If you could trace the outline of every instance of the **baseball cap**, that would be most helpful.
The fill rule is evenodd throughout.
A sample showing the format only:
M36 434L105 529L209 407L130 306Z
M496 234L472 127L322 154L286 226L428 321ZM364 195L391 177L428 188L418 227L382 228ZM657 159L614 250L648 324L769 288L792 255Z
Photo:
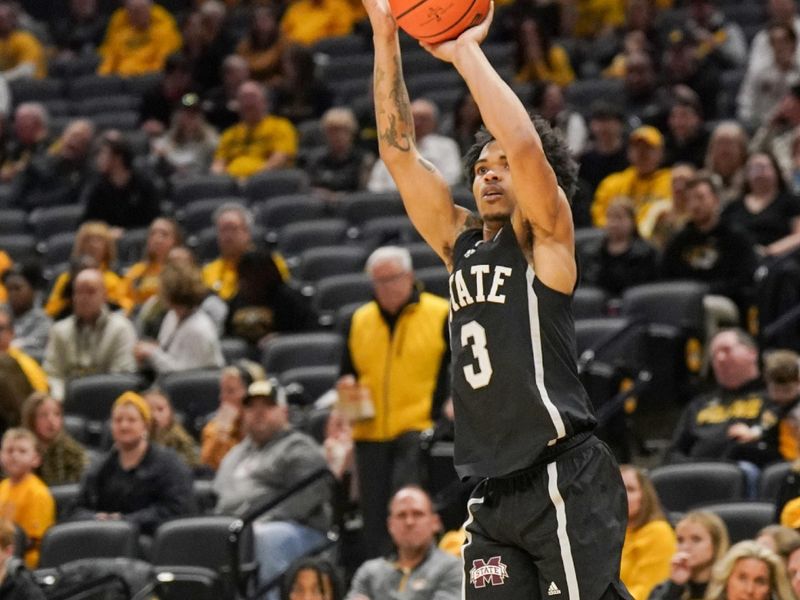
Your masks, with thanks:
M642 141L651 146L658 147L663 146L664 141L663 136L659 130L653 126L645 125L637 128L629 135L629 142Z
M253 382L247 389L247 394L243 400L245 406L249 405L254 398L261 398L266 400L270 403L274 405L282 406L286 404L286 400L282 390L275 380L268 379Z

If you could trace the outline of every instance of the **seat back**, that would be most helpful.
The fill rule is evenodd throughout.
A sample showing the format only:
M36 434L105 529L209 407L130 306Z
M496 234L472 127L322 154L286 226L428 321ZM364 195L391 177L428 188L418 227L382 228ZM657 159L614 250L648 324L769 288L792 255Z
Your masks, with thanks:
M83 558L124 557L135 558L138 552L138 532L135 526L126 521L79 521L53 525L45 534L41 546L39 568L54 568L68 562Z
M332 315L342 306L356 302L367 302L373 296L373 285L369 276L364 273L358 273L327 277L318 281L312 303L320 316L321 324L329 324L333 322Z
M229 516L210 515L205 516L174 519L163 524L156 530L151 551L151 563L156 566L189 566L204 567L219 572L230 568L230 557L228 547L228 535L230 526L237 518ZM241 559L243 564L252 561L252 537L248 535L241 546L242 554Z
M250 202L257 202L275 196L305 192L309 187L308 175L301 169L292 168L258 173L248 179L243 192Z
M70 380L67 385L64 401L64 413L80 415L94 421L104 421L109 418L112 404L123 392L141 389L143 382L139 376L131 374L97 374Z
M650 476L659 498L664 509L669 512L684 511L712 503L735 502L743 499L744 487L744 475L740 468L734 464L721 462L699 462L661 466L652 470Z
M190 431L197 433L201 427L201 422L204 417L218 408L219 404L219 390L220 370L195 370L171 373L164 376L159 380L162 388L169 397L175 410L185 415L185 423Z
M759 481L759 489L758 498L763 501L775 503L778 497L782 484L792 470L792 466L790 462L779 462L771 465L763 469Z
M323 246L307 249L300 255L298 267L293 271L298 280L309 283L315 282L325 277L358 272L362 271L367 257L365 249L359 246Z
M268 342L262 355L262 364L269 375L279 374L294 368L327 365L339 365L343 344L342 336L337 333L321 332L308 333L283 334L272 339Z
M775 505L770 502L732 502L731 503L708 505L702 509L717 514L726 524L731 544L748 539L754 539L762 528L775 522Z
M608 294L603 289L589 286L584 286L576 289L573 298L572 306L574 318L579 319L597 318L606 316L607 312Z
M61 519L67 512L77 499L80 491L80 484L75 483L73 484L64 484L50 487L49 489L56 505L57 520Z
M287 388L287 395L291 403L302 406L310 406L321 396L334 387L339 375L339 365L322 365L318 366L306 366L290 369L280 374L280 383Z
M438 265L429 267L417 269L415 273L416 278L422 283L424 291L448 299L450 294L449 287L449 274L444 265Z

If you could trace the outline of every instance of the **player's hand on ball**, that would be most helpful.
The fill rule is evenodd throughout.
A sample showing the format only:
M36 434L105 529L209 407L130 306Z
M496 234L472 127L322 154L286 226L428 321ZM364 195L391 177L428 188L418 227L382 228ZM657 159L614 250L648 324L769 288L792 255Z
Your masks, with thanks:
M395 35L397 31L397 24L392 14L387 0L362 0L362 3L366 10L373 30L373 34L379 36L384 36Z
M420 41L420 45L427 51L435 57L446 62L454 62L456 50L459 45L474 43L479 44L483 42L487 35L494 15L494 1L491 1L488 14L480 23L465 30L454 40L443 42L439 44L428 44Z

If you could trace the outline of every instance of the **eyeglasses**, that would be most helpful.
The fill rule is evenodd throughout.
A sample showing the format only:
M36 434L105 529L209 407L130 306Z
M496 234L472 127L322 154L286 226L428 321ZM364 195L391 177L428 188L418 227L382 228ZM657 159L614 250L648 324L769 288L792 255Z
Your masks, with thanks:
M408 275L408 272L404 271L395 274L382 277L373 277L372 280L374 285L387 285L395 283L403 278Z

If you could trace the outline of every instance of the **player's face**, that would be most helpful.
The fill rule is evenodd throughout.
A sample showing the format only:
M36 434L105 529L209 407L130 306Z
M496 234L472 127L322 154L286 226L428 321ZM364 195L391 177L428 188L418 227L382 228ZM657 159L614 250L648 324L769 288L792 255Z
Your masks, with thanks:
M678 550L689 555L689 566L694 571L710 566L714 558L714 550L713 541L710 534L707 529L697 522L691 521L681 521L676 528L676 534Z
M742 558L736 562L726 584L726 600L767 600L770 596L770 579L769 568L766 562L756 558Z
M624 485L626 490L628 502L628 516L629 520L634 519L638 514L641 508L642 494L642 489L635 472L630 469L623 469L621 472Z
M505 153L497 141L492 141L484 146L474 167L472 189L480 215L485 222L504 222L509 220L516 203L513 190L511 173Z
M417 549L427 548L432 542L435 534L439 528L438 516L433 511L430 500L420 490L412 489L407 489L398 493L392 501L388 521L388 529L393 541L398 548Z

